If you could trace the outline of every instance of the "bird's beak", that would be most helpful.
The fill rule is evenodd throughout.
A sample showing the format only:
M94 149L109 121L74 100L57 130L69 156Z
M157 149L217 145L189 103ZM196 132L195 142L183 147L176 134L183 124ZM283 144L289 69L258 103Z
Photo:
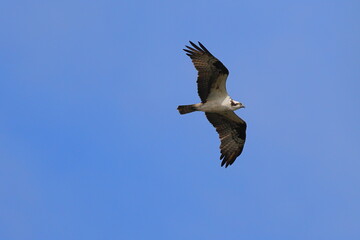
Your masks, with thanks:
M242 108L245 108L244 104L243 106L242 104Z

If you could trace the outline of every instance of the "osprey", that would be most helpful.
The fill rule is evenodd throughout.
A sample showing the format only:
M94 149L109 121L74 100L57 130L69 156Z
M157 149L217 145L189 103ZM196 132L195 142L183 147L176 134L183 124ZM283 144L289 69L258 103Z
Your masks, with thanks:
M177 109L181 115L197 111L204 111L209 122L215 127L221 141L220 149L221 153L220 160L222 160L221 165L227 167L232 164L235 160L242 152L246 137L246 122L236 115L233 111L246 107L241 103L234 100L228 95L226 88L226 81L230 71L216 58L198 41L199 46L190 41L191 47L186 45L187 49L183 49L191 59L198 72L197 84L198 94L202 102L200 103L189 105L180 105Z

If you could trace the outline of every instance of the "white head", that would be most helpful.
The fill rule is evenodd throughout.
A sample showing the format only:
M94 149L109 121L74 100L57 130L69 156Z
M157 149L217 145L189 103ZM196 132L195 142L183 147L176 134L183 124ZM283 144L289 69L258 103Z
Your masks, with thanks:
M237 101L231 99L230 101L231 105L231 109L234 111L235 110L237 110L241 108L245 108L245 106L241 103Z

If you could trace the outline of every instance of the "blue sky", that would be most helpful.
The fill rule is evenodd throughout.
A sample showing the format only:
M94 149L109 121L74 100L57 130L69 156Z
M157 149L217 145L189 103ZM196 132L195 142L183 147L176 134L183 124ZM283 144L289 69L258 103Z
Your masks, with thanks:
M244 239L252 240L279 239L305 240L360 239L360 144L360 81L360 5L358 1L82 1L13 1L2 1L0 12L0 214L0 238L9 240L76 239ZM180 116L176 110L177 105L200 102L196 92L196 71L182 49L188 40L200 41L230 69L228 89L231 96L247 107L236 112L248 123L248 138L243 153L232 166L226 169L220 167L218 135L202 113Z

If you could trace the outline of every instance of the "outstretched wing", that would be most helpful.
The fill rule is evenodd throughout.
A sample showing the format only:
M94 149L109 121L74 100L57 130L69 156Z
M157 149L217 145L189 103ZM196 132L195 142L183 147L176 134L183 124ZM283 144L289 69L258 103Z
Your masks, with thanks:
M205 112L206 116L210 123L215 127L221 141L220 150L221 148L221 153L220 160L222 160L221 166L225 165L227 167L232 164L235 160L242 152L245 143L246 135L246 122L239 117L232 111L227 111L220 113L213 113Z
M189 49L183 49L192 60L193 63L198 72L197 87L198 85L198 93L202 102L204 103L209 100L221 97L225 98L228 94L226 90L226 80L229 73L228 69L216 58L199 42L199 46L190 41L191 46L185 46Z

